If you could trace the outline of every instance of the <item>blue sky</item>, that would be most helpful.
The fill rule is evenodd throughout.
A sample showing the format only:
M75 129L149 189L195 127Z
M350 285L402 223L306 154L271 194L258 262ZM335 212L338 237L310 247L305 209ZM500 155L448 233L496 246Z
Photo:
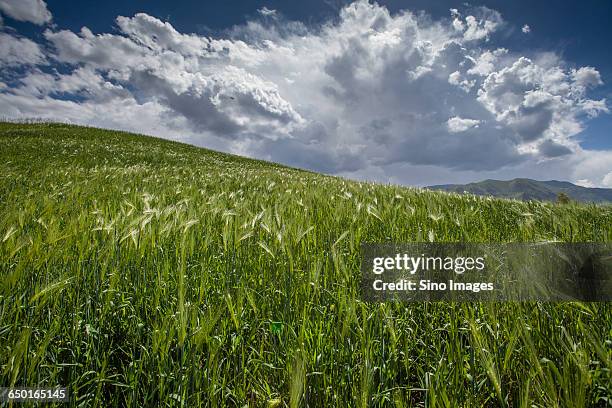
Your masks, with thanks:
M0 51L3 67L0 107L8 117L39 116L144 132L200 145L355 178L416 185L521 176L541 179L563 178L583 185L612 186L612 115L608 112L612 93L612 58L607 50L612 39L612 2L489 1L473 3L416 1L346 2L334 0L301 2L265 1L202 2L198 1L80 1L77 8L73 2L30 0L0 0L4 49ZM187 47L220 47L206 56ZM470 69L482 57L490 58L484 70ZM158 36L173 37L162 46ZM125 59L125 65L103 60ZM312 55L315 62L300 64ZM367 64L375 66L369 77Z

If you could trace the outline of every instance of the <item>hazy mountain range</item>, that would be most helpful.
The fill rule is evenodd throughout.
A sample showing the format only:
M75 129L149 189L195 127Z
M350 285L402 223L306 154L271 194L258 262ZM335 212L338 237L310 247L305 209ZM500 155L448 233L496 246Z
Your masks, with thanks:
M465 192L477 195L481 195L524 200L532 200L553 201L557 199L557 194L562 192L566 194L573 200L583 202L607 203L612 202L612 189L606 188L589 188L576 185L569 182L552 180L548 181L540 181L522 178L515 179L506 181L489 179L484 181L466 184L457 184L437 185L426 187L432 190L440 190L461 193Z

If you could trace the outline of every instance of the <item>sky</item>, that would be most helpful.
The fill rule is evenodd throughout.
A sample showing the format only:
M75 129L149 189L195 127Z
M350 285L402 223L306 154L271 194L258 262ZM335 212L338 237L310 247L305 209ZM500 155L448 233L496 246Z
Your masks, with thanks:
M82 1L78 3L52 0L0 0L0 116L10 119L41 118L136 132L350 178L416 186L521 177L566 180L585 186L612 187L612 119L610 101L612 94L612 57L608 51L612 33L612 2L489 1L473 3L441 1L346 1L334 0L299 2L273 1Z

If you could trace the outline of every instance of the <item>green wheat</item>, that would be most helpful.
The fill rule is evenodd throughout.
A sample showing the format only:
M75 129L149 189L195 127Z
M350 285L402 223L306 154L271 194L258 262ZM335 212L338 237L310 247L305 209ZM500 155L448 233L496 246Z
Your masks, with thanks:
M2 123L0 131L0 386L68 386L73 397L70 406L135 407L195 407L199 406L316 407L444 406L557 407L605 406L612 404L612 309L610 304L474 303L366 304L359 297L361 242L451 242L580 241L608 242L612 241L612 211L610 206L544 204L431 192L397 186L355 182L205 150L178 143L119 132L56 124L19 125Z

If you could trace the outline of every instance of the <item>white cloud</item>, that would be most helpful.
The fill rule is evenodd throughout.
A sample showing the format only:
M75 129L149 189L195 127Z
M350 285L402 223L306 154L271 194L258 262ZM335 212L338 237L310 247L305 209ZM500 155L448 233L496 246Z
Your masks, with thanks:
M474 86L476 82L475 80L464 79L459 71L455 71L449 75L448 80L449 84L457 86L464 90L465 92L469 92Z
M590 87L600 85L603 83L599 72L595 68L591 67L582 67L576 70L572 70L572 77L575 83L575 85L583 87Z
M10 17L20 21L30 22L35 24L40 25L50 22L52 18L52 15L48 9L45 1L41 0L0 0L0 11Z
M450 11L451 15L453 18L452 24L453 28L457 31L463 31L465 27L465 26L461 18L461 15L458 9L452 8L448 11Z
M592 85L599 74L595 71L574 71L571 78L558 67L548 67L538 65L528 58L521 57L510 65L490 73L479 90L477 99L495 116L497 122L508 127L519 146L524 147L535 141L549 139L557 140L566 145L571 145L571 138L583 130L583 125L580 119L581 114L586 113L592 117L608 110L605 101L595 101L584 98L584 87Z
M452 26L457 31L463 32L463 38L467 41L488 40L489 36L504 22L501 16L497 11L489 9L485 7L480 7L474 10L476 15L468 15L462 22L461 15L457 9L451 9L450 11L453 18Z
M125 34L135 43L156 52L160 52L166 50L176 52L185 57L198 56L202 56L206 54L210 42L207 38L198 36L193 34L182 34L175 30L170 23L161 21L144 13L139 13L131 18L120 16L117 19L117 24L121 31ZM96 39L91 35L86 35L91 39ZM118 37L112 37L116 40Z
M591 181L587 179L580 179L575 181L575 184L580 186L589 188L596 187L596 185Z
M505 48L488 49L487 42L504 23L498 12L484 8L471 9L464 19L458 10L451 10L451 19L437 21L408 11L392 14L384 7L359 0L341 9L339 18L313 28L278 17L250 21L218 39L177 31L171 24L140 12L132 17L118 17L116 32L95 34L85 27L80 32L46 30L44 36L52 50L48 57L72 68L62 73L29 68L24 75L15 72L11 87L0 89L0 108L10 116L45 116L108 127L129 129L166 137L177 135L192 143L336 174L422 184L414 177L477 177L481 174L515 174L537 176L544 168L573 180L588 179L599 185L610 169L600 154L582 150L574 137L584 129L588 118L608 111L607 101L588 99L589 90L602 82L597 70L588 66L567 71L565 62L551 52L528 58ZM45 63L43 55L16 62L12 65Z
M486 50L483 52L475 59L470 58L474 65L469 69L467 71L468 74L473 75L486 76L495 70L498 63L500 57L507 54L509 50L502 48L500 48L493 51L488 51Z
M18 66L42 64L47 60L38 44L26 38L17 37L9 34L0 32L0 66L5 66L14 67Z
M571 181L577 182L579 180L589 180L595 186L610 186L607 179L610 169L610 163L612 163L612 151L588 151L580 149L575 153L567 158L570 163L558 163L558 171L560 175L569 174L566 178Z
M472 128L477 127L482 122L479 120L462 118L455 116L456 117L449 118L447 122L447 128L450 133L455 133L464 132Z
M531 31L531 29L529 25L525 24L521 29L522 32L526 34L530 33Z
M277 11L273 9L269 9L265 6L257 10L260 15L265 16L275 16L277 13Z
M602 180L602 186L610 188L612 188L612 171L611 171L605 175Z
M74 97L79 97L88 99L92 102L100 102L107 101L114 98L127 98L131 96L129 92L120 85L111 83L93 69L89 67L80 67L68 74L51 74L42 72L38 70L32 70L30 74L21 80L21 86L13 90L14 93L25 97L30 96L42 97L62 95L67 94Z

